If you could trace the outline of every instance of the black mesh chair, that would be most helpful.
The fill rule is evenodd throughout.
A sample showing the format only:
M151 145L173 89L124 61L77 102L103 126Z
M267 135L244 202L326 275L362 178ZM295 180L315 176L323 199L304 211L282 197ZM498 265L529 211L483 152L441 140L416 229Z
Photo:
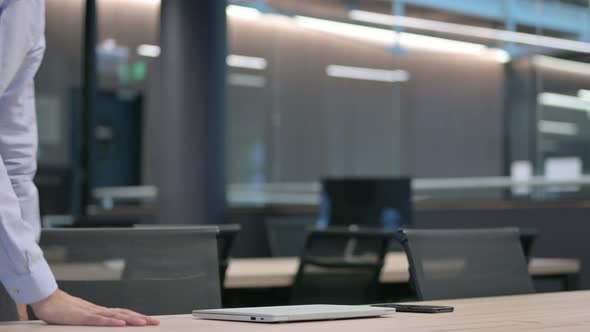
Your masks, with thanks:
M412 283L420 300L431 300L493 296L534 293L534 289L519 239L519 231L515 228L503 228L501 229L480 229L428 230L424 229L400 230L397 235L404 247L408 258Z
M297 257L302 254L309 231L309 229L317 223L316 219L311 217L272 217L265 220L271 254L274 257Z
M8 293L0 283L0 322L14 321L18 321L19 317L16 309L16 305L14 301L13 301Z
M187 313L196 308L217 308L221 306L216 237L217 227L195 229L162 228L92 229L53 229L43 230L40 244L44 251L47 259L55 274L60 288L72 294L102 305L112 307L124 307L144 313L154 315Z
M529 262L531 257L532 248L534 243L537 238L539 233L537 229L533 228L519 228L520 238L520 242L527 262Z
M300 265L292 289L290 299L290 304L311 304L318 303L341 304L360 304L374 302L379 285L379 279L385 256L394 233L377 230L367 230L329 229L327 230L314 230L310 232L306 242L304 252L300 260Z
M192 225L188 224L184 225L179 224L177 225L166 225L144 224L133 225L135 228L162 229L207 229L212 227L216 228L217 250L219 267L220 285L224 284L225 277L229 262L233 245L237 236L241 230L241 226L237 224L211 225L206 226L198 225Z
M237 224L230 224L226 225L219 225L218 228L217 239L218 253L220 280L221 285L223 286L225 279L226 273L229 263L231 256L231 251L236 238L239 233L241 229L241 226Z

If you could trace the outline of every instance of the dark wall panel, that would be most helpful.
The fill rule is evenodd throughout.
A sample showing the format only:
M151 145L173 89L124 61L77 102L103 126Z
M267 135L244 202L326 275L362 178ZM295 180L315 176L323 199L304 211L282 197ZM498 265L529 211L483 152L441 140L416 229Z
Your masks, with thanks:
M421 53L415 52L403 58L404 65L413 76L402 96L402 103L408 110L409 122L412 127L410 143L403 148L414 154L410 158L409 171L416 177L448 177L493 176L502 175L503 151L503 66L498 63L472 56L445 54Z

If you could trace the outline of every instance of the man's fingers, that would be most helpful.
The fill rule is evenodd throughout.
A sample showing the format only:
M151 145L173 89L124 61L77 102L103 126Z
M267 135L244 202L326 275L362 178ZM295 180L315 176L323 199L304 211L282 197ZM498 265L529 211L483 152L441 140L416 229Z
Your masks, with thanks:
M96 326L125 326L127 325L125 320L118 319L106 317L102 315L96 314L89 314L83 319L80 324L75 324L73 325Z
M148 316L148 321L149 325L159 325L160 323L160 321L158 319L151 317Z
M146 316L148 324L149 325L159 325L160 323L161 322L157 319L152 317Z
M21 304L17 304L17 310L19 317L21 321L28 321L29 319L29 318L26 305Z
M125 321L127 325L140 326L144 326L148 324L147 320L144 319L138 315L134 315L125 313L118 309L108 309L97 313L106 317L120 320Z
M127 309L114 309L121 313L131 316L139 318L147 322L148 325L159 325L159 320Z

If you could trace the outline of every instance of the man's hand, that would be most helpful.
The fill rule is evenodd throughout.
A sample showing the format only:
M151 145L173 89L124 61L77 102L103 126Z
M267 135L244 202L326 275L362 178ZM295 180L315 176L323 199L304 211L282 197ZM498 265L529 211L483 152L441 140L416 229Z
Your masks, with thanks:
M36 316L49 324L60 325L106 326L125 326L127 325L134 326L159 325L159 320L124 309L114 309L98 306L76 297L74 297L58 289L57 291L44 300L31 305Z
M28 321L29 319L27 310L27 306L22 304L17 304L17 310L19 317L20 320L23 321Z

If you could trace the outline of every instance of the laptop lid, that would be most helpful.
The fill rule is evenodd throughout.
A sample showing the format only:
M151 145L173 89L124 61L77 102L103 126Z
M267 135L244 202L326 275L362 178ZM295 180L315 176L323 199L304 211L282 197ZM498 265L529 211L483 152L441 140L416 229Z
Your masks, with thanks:
M237 321L244 321L264 323L289 322L300 321L342 319L376 317L396 312L390 308L380 308L365 306L327 305L297 305L295 306L283 306L261 307L226 309L198 310L193 311L193 317L203 319L207 319Z

